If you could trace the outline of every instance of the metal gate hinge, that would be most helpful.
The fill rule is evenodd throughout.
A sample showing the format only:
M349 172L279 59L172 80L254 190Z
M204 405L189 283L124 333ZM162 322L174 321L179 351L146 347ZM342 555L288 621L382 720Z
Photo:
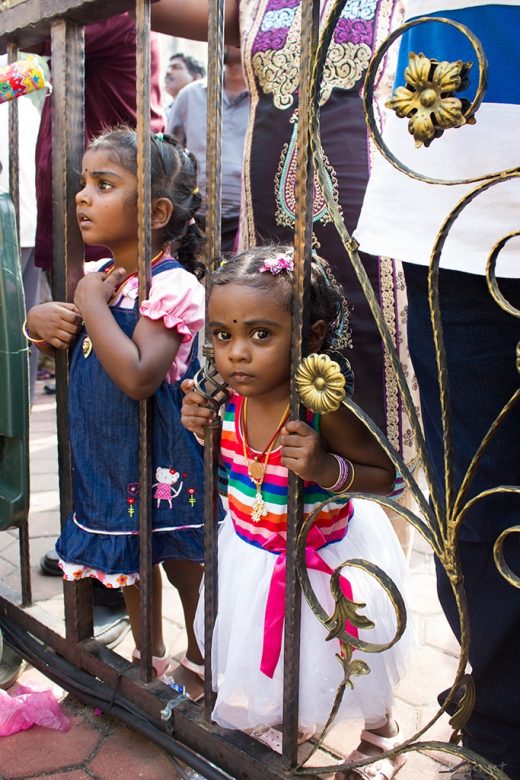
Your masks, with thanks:
M170 699L165 706L160 712L161 720L166 724L165 728L169 736L172 736L174 731L173 722L174 709L184 702L187 698L185 694L183 686L175 686L175 690L178 690L179 695L174 699ZM174 687L171 684L170 687Z

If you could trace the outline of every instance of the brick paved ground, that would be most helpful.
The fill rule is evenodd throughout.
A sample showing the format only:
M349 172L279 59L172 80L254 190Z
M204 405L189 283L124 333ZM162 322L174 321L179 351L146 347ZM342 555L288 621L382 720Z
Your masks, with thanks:
M45 778L73 780L92 778L111 780L141 778L152 780L181 777L172 759L162 750L109 717L96 717L91 708L82 706L65 696L63 705L72 720L72 727L67 734L38 727L0 740L0 779ZM435 579L432 557L426 544L416 536L412 555L409 599L417 629L418 647L408 673L397 691L396 713L404 736L410 736L436 712L436 694L448 686L454 675L457 658L457 646L445 621L435 595ZM63 618L61 583L58 578L42 576L38 561L53 545L59 527L58 514L57 470L54 397L43 394L43 383L39 382L31 419L31 478L32 494L30 518L31 544L31 565L35 610L46 616L46 622L59 631ZM176 592L165 582L164 612L166 637L173 656L179 657L184 649L182 614ZM17 531L0 532L0 581L15 590L19 588ZM450 758L437 756L442 762L418 754L410 755L399 775L399 780L431 780L450 763ZM354 746L358 725L347 731L335 729L327 741L331 747L340 751ZM444 715L427 734L429 739L447 740L451 731ZM129 659L133 643L128 636L117 651ZM23 674L23 680L43 679L41 675L30 669Z

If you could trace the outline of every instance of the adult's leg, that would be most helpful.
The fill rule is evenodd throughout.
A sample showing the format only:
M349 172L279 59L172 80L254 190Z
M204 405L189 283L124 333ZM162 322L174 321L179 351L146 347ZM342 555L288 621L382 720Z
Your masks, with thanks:
M239 217L237 215L233 217L222 217L221 222L221 248L223 252L231 252L236 251L237 234L239 225Z
M520 503L517 497L504 495L478 501L467 514L461 533L459 551L470 618L471 638L469 658L476 687L477 700L474 712L467 723L464 744L495 763L508 762L505 771L515 780L520 777L520 591L507 584L495 570L492 555L493 542L503 529L519 523ZM441 269L439 290L450 391L455 490L459 487L472 457L494 419L520 385L515 363L515 351L519 336L517 320L503 312L493 300L482 277ZM427 268L405 264L408 298L408 328L410 351L419 385L425 435L439 490L443 495L444 477L444 443L440 416L439 393L427 296ZM497 485L520 485L520 462L518 443L520 410L517 404L492 441L478 469L466 499ZM438 597L455 634L459 636L459 622L450 587L438 563ZM520 280L500 280L501 289L512 305L520 306ZM513 537L508 546L509 565L520 573L519 542Z
M458 549L468 601L471 636L470 659L476 691L476 703L472 715L465 728L464 745L500 766L514 780L520 780L520 666L520 592L509 585L498 572L494 563L492 542L471 542L459 541ZM438 595L444 611L452 629L460 642L460 630L458 614L451 587L442 566L436 561ZM518 572L520 568L520 540L513 534L506 550L508 563Z

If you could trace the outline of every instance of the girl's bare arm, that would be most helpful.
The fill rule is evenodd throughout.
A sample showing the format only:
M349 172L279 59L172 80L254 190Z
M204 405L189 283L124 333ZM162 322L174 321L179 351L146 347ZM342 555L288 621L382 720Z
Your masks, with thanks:
M208 20L209 4L208 0L161 0L152 4L151 9L152 29L167 34L197 40L206 41L208 34ZM238 9L238 0L225 0L225 35L226 43L239 46Z
M333 485L339 476L339 465L331 453L346 457L354 466L354 479L350 490L386 495L392 490L395 478L395 471L391 462L375 440L353 414L342 407L335 412L321 418L321 429L320 434L302 421L289 421L283 429L281 439L283 464L303 479L325 486Z
M329 453L335 453L348 459L354 464L356 476L353 485L353 489L385 495L392 491L395 479L395 469L389 458L369 431L353 413L342 406L336 411L321 418L321 432L324 439Z

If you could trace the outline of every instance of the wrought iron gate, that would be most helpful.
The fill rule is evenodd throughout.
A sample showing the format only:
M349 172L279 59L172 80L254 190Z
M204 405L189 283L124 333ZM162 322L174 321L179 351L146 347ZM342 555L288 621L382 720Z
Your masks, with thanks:
M337 757L311 767L307 762L321 742L317 739L311 751L297 747L299 665L290 662L299 655L301 589L319 620L327 621L311 589L304 564L305 539L313 517L301 528L303 497L301 481L290 476L284 651L284 739L281 757L241 732L226 731L212 723L211 654L206 652L206 689L203 709L151 679L151 511L144 501L141 510L141 609L142 663L140 671L94 640L90 582L64 583L66 630L65 639L35 619L24 609L32 602L27 541L21 546L22 593L11 598L0 596L0 626L7 640L34 664L83 701L101 706L209 777L263 778L318 777L336 770ZM295 289L293 317L292 372L294 376L305 351L306 307L311 246L312 170L316 169L329 210L365 292L398 379L399 388L413 426L433 502L429 505L411 472L378 429L352 401L344 401L376 436L403 476L420 509L421 517L387 499L377 499L380 504L398 511L426 539L447 570L456 595L462 624L463 643L457 671L448 699L429 723L407 739L393 753L436 750L471 759L494 780L506 780L505 773L454 744L420 740L458 693L462 695L453 722L454 732L462 726L472 705L472 686L465 675L469 640L468 617L456 548L457 531L464 511L464 497L449 501L446 516L438 496L417 414L388 329L358 255L356 242L349 236L327 182L320 141L319 88L326 52L345 0L337 0L326 29L318 36L319 0L303 0L297 171L299 204L295 232ZM66 75L54 78L53 213L55 256L53 290L55 299L71 300L76 281L81 277L83 250L74 212L75 170L79 170L83 151L84 25L135 7L137 26L138 119L139 151L138 161L139 295L144 298L150 282L150 150L148 145L150 0L125 1L77 0L5 0L0 6L0 48L7 48L12 61L20 50L51 36L53 73ZM223 51L223 0L210 0L208 105L215 107L208 118L207 258L219 257L221 116ZM215 521L216 467L220 427L217 421L207 434L205 515L206 531L206 641L209 648L217 607L217 530ZM57 355L57 384L61 514L64 521L71 504L67 422L64 414L68 366L64 355ZM396 165L402 167L385 146L377 129L371 102L377 70L390 45L404 32L401 28L377 52L367 74L365 102L369 131L382 152ZM459 212L449 214L434 248L431 274L434 281L433 314L442 377L444 373L442 331L435 282L444 236ZM151 495L147 431L148 403L141 402L141 495ZM472 39L480 69L480 85L467 117L478 108L486 76L486 64L477 40ZM520 587L519 578L506 567L500 541L496 549L499 568L512 586ZM400 599L380 572L375 573L392 597L400 626L405 620ZM489 176L479 189L491 187L501 179L520 176L516 170ZM291 392L291 414L297 418L301 404L294 383ZM17 105L12 103L11 148L16 148ZM445 384L441 387L448 453L450 448ZM501 299L494 277L494 266L500 245L490 261L490 276L495 297ZM13 194L16 202L17 156L15 152L12 167ZM338 634L355 647L364 645L338 630ZM344 661L345 680L351 674L348 658ZM212 379L206 377L201 386L209 391ZM27 540L26 524L19 533Z

